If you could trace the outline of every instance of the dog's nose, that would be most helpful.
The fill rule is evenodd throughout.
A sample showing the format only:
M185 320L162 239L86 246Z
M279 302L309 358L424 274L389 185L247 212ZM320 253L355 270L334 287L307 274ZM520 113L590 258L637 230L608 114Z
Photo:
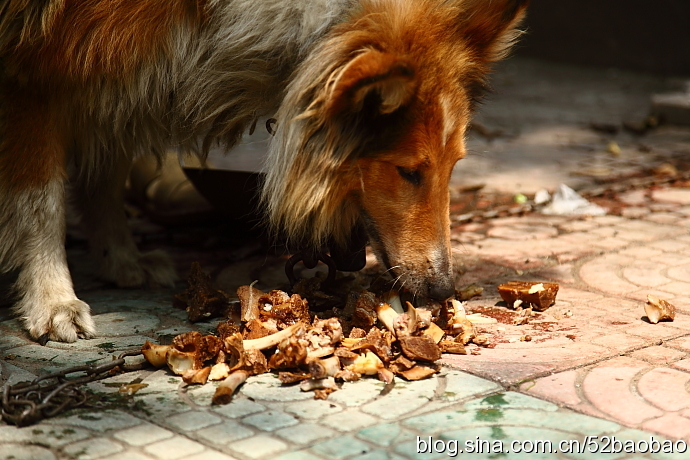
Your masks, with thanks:
M433 299L443 301L455 295L455 289L453 285L449 283L447 284L432 284L429 291L429 296Z

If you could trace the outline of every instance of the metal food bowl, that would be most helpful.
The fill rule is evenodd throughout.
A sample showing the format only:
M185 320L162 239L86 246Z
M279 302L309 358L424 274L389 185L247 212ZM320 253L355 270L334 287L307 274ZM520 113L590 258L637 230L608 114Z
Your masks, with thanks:
M235 219L256 221L260 217L259 202L260 189L263 178L263 167L267 154L270 135L266 130L261 128L264 125L260 121L256 130L252 135L245 133L239 144L229 151L219 147L211 149L207 161L203 166L195 156L181 156L180 160L183 171L201 195L213 205L217 211Z

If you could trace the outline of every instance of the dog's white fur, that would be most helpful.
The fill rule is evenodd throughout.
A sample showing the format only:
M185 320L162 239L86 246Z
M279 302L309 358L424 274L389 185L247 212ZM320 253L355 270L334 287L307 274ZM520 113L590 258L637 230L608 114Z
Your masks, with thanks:
M89 306L75 297L67 264L64 243L65 230L64 211L64 185L62 180L57 179L50 182L44 189L31 191L19 196L9 196L0 188L0 260L5 261L5 269L21 268L15 289L22 294L15 308L22 316L32 336L39 337L49 330L53 331L54 337L67 341L76 341L78 328L87 338L95 334L95 326L89 312Z

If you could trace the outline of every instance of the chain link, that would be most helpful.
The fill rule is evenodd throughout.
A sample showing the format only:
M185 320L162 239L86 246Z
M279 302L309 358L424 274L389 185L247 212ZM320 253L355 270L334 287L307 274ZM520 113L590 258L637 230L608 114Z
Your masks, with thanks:
M88 399L88 393L81 386L110 376L116 373L132 371L142 369L147 363L126 366L125 357L137 356L141 355L141 351L121 353L118 358L104 364L77 366L68 368L36 378L31 382L23 382L12 385L6 385L3 390L2 399L2 420L20 427L34 424L46 418L53 417L66 410L84 405ZM71 377L72 374L85 374Z

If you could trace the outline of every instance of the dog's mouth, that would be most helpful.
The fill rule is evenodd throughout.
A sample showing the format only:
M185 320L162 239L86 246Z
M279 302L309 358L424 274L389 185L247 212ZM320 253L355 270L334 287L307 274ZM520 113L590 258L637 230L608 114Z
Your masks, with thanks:
M380 233L375 223L366 212L362 212L363 217L358 226L362 228L368 238L368 242L371 246L378 260L386 268L386 273L392 278L391 289L400 291L402 301L410 301L413 305L418 306L424 305L426 301L426 295L422 295L418 292L405 287L406 283L402 280L409 275L405 273L400 265L392 263Z
M436 277L418 273L410 269L408 265L396 263L392 261L377 225L366 212L362 211L360 220L354 227L343 256L332 250L331 255L338 265L338 259L347 263L350 272L362 269L366 263L365 249L368 242L370 244L379 261L386 269L392 280L391 289L401 291L401 296L416 306L425 306L430 299L443 301L454 294L448 289L439 288L447 284L444 279L436 279ZM339 265L338 269L342 270Z

